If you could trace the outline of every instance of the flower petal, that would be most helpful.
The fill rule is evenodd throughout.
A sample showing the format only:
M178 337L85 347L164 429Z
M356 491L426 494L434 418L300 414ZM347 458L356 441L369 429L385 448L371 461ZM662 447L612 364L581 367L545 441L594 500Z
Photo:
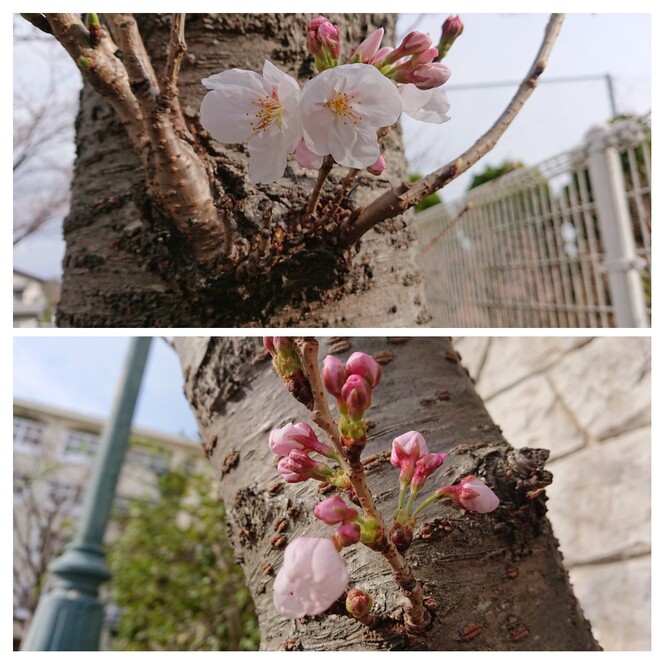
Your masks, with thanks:
M399 92L404 113L415 119L420 121L440 124L450 119L446 114L450 107L446 93L443 89L439 88L427 90L422 90L418 88L413 84L407 84L399 86Z
M233 85L209 91L203 100L201 108L201 122L203 127L217 140L223 143L237 143L247 140L252 134L251 122L254 118L255 108L251 102L258 97L256 92L247 88Z

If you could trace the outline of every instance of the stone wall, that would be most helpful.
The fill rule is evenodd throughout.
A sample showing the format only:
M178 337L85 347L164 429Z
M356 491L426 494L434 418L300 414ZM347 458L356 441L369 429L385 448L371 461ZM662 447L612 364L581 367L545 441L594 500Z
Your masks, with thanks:
M651 338L622 338L515 337L509 338L457 338L456 346L490 412L508 440L517 447L547 448L552 452L547 467L555 477L548 491L549 514L577 595L601 645L607 650L650 650L651 596L651 470L650 463L651 359Z

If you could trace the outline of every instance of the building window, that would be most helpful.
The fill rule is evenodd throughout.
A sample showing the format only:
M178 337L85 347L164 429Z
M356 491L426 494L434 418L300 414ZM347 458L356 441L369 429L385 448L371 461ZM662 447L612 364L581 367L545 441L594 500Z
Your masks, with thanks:
M70 461L90 462L97 452L100 442L100 436L96 433L72 430L66 433L63 450L63 454L66 459Z
M42 440L45 429L45 424L36 420L14 416L13 423L13 439L14 447L21 449L21 451L35 454L41 451Z
M157 475L161 475L170 471L170 456L165 450L153 450L142 447L134 446L129 450L126 461L130 464L139 466Z

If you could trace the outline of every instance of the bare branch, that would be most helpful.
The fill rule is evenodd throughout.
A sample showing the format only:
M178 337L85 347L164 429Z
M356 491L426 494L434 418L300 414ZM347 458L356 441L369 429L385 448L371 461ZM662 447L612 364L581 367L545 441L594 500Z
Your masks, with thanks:
M124 66L127 72L132 90L135 94L145 116L149 116L154 109L159 91L155 74L150 60L144 45L135 19L132 14L111 14L104 14L104 18L116 43L122 52Z
M466 151L456 159L425 177L412 184L404 183L399 187L387 192L376 199L363 210L353 225L343 230L343 245L348 247L358 241L364 234L381 221L399 215L417 204L427 196L442 188L471 167L493 148L517 115L535 88L539 78L545 69L548 59L561 27L564 18L564 14L552 14L546 28L542 43L531 67L509 104L491 128L484 134Z
M234 256L224 241L223 225L228 226L218 213L213 202L206 164L186 139L186 129L182 116L173 118L167 109L153 99L156 88L154 72L147 56L135 22L131 15L106 15L106 19L127 51L127 70L115 54L117 48L105 30L92 44L89 32L77 14L46 14L56 38L79 66L84 77L113 107L127 131L135 151L141 160L151 197L155 203L171 220L185 239L190 242L201 264L210 264L225 255ZM133 93L136 87L138 97Z
M79 67L83 76L113 107L126 130L136 152L144 159L147 148L147 138L142 126L143 115L137 100L132 90L127 72L120 61L115 56L115 46L109 37L105 37L96 47L91 46L89 32L77 14L45 14L57 40L61 43Z
M185 13L174 13L172 16L172 21L168 54L167 62L161 85L163 97L168 106L179 105L177 93L177 83L182 59L187 49L185 38Z

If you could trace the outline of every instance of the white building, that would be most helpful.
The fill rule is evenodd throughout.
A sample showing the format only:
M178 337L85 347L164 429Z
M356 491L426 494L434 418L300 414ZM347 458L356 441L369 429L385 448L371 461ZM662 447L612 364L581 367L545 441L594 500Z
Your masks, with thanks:
M105 422L101 419L14 398L13 432L14 576L14 645L19 643L34 609L32 599L37 597L35 582L54 552L68 542L81 509L85 489L89 479ZM141 428L134 428L115 496L114 507L116 511L125 511L132 499L156 500L159 496L157 481L159 475L171 469L183 469L189 472L210 473L210 467L198 443L188 439ZM107 532L107 540L113 538L113 524Z

